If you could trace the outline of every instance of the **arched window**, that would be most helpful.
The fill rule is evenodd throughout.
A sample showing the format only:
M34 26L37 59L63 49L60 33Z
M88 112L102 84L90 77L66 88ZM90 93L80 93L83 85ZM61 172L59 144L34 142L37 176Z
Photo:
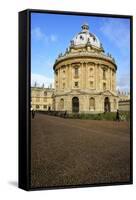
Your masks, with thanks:
M104 112L110 112L111 108L110 110L110 101L109 97L105 97L104 102Z
M62 99L64 98L60 99L60 110L63 110L64 108L64 99Z
M95 110L95 100L92 96L89 100L89 106L90 110Z
M79 98L77 97L73 97L72 100L72 112L74 113L78 113L79 111Z

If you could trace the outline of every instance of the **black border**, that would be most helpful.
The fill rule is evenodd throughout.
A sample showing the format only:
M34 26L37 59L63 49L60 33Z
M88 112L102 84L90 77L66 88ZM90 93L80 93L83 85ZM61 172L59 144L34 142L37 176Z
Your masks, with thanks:
M18 183L18 187L28 191L38 190L55 189L81 188L86 187L103 186L107 186L124 185L133 184L133 16L129 15L113 14L87 13L83 12L76 12L62 11L48 10L28 9L23 11L19 12L19 159L18 157L19 163L19 170ZM53 14L72 15L89 16L117 18L126 18L130 19L130 113L131 117L130 122L130 181L126 182L102 183L95 184L73 185L45 187L41 187L31 188L31 116L30 112L31 102L31 92L30 88L31 84L31 13L44 13Z

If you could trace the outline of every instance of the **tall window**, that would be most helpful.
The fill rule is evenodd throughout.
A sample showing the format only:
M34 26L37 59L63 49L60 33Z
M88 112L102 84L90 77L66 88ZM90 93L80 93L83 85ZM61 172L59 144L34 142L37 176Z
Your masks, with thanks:
M90 88L93 88L94 86L94 82L92 81L90 81Z
M65 89L65 83L63 83L63 89Z
M90 75L92 78L93 74L93 68L90 68Z
M106 83L103 83L103 90L106 90Z
M63 110L64 108L64 99L60 99L60 109Z
M105 81L106 77L106 71L107 70L103 69L103 78Z
M63 70L63 79L65 79L65 70Z
M55 76L57 82L58 78L58 71L56 69L55 74L56 78Z
M89 101L89 106L90 110L95 110L95 100L92 96Z
M47 109L47 105L43 105L43 108L46 109Z

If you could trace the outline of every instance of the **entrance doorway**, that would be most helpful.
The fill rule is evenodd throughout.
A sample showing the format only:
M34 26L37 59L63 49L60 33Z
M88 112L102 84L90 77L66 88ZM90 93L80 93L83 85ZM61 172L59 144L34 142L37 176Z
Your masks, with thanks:
M73 97L72 100L72 112L77 113L79 112L79 101L78 97Z
M108 97L106 97L104 101L104 112L110 112L110 102Z

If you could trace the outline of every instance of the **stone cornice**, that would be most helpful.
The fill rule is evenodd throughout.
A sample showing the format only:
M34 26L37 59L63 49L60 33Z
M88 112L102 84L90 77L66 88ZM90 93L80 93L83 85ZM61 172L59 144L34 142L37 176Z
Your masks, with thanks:
M95 89L95 91L89 90L91 91L87 91L83 90L85 91L81 90L72 90L68 92L56 92L55 91L54 96L62 96L77 95L95 95L93 96L97 95L108 96L113 96L118 97L118 95L108 90L106 91L100 91L102 92L98 91L98 93Z
M57 59L53 67L54 70L56 66L56 65L62 61L75 58L85 58L83 57L90 58L95 58L108 61L108 62L112 63L115 67L117 70L117 66L116 64L111 57L109 57L104 54L93 52L77 52L79 53L75 52L77 53L70 53L62 56Z

